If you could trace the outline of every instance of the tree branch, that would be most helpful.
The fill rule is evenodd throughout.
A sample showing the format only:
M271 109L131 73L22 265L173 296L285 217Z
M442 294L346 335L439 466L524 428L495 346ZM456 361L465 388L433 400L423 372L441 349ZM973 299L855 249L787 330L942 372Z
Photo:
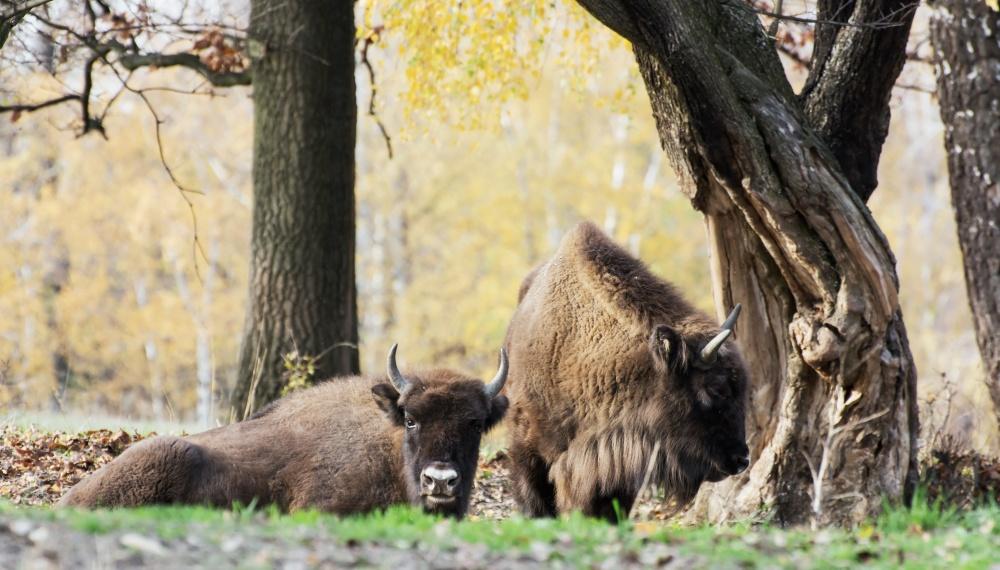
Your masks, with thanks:
M360 61L364 66L368 73L371 92L369 103L368 113L375 121L385 142L389 159L393 159L393 150L390 137L384 124L376 112L375 106L376 102L377 87L374 69L368 57L369 48L374 43L379 32L381 32L381 28L377 28L371 35L363 39L362 46L360 52Z
M0 16L0 20L6 20L26 15L28 13L36 8L40 7L53 1L54 0L37 0L22 6L18 7L16 2L9 0L4 0L2 4L14 7L14 11L10 14Z
M808 17L782 14L782 0L776 0L775 8L771 10L748 5L743 3L727 3L728 5L735 6L753 13L771 18L778 21L788 21L803 24L830 26L836 28L860 28L877 29L900 26L901 24L889 17L876 21L859 23L841 18L845 12L840 8L833 16L812 18ZM845 6L852 2L841 2L839 6ZM772 27L776 27L775 22L771 22ZM769 28L769 35L774 34Z
M57 98L38 103L26 104L0 105L0 113L11 112L18 114L27 112L28 113L36 111L70 101L78 101L81 95L73 94L68 94Z
M141 89L135 89L129 86L126 79L120 77L123 87L138 96L143 102L154 119L155 136L159 155L161 163L170 180L178 191L188 208L191 220L193 233L192 252L196 277L200 283L202 279L198 261L198 255L210 265L211 262L207 256L200 238L198 220L194 203L190 195L203 195L202 191L188 187L180 182L166 159L161 128L164 122L147 96Z
M20 7L18 7L16 3L9 0L4 0L2 4L13 6L14 10L9 14L4 14L0 15L0 49L2 49L13 30L28 13L35 9L51 2L53 0L39 0Z
M819 0L818 5L820 19L837 19L848 15L855 27L847 28L829 25L817 25L812 68L800 98L809 123L830 147L839 162L853 190L865 202L877 187L877 168L882 146L888 133L889 117L889 103L892 89L906 59L905 48L917 3L912 0Z
M793 48L793 47L777 41L775 46L779 53L786 56L797 64L808 69L811 63L811 59L804 56Z
M162 68L179 66L188 68L198 73L215 86L226 87L249 85L253 82L250 71L238 72L219 72L213 70L196 55L191 53L164 54L158 53L136 53L122 52L117 61L123 68L129 71L133 71L141 67L153 67Z
M635 46L642 48L648 48L633 14L627 7L627 3L616 0L577 0L579 4L600 22L629 41Z
M130 72L142 67L185 67L198 73L214 85L220 87L228 87L244 85L250 85L252 81L252 74L250 70L239 72L214 70L195 54L186 52L173 54L153 53L140 53L116 40L100 41L96 33L82 34L71 28L49 20L37 14L31 14L38 20L49 27L63 31L71 35L103 59L109 52L117 52L119 56L115 63ZM105 60L110 66L112 63Z
M768 34L772 39L772 41L776 41L776 38L780 23L783 18L782 14L783 6L783 0L776 0L774 7L774 13L773 20L768 29Z
M96 53L94 56L88 59L85 65L83 74L84 84L80 97L83 126L80 136L84 135L92 131L97 131L106 139L107 137L102 123L99 118L93 116L90 112L90 95L92 91L93 83L93 68L98 59L102 59L102 54Z

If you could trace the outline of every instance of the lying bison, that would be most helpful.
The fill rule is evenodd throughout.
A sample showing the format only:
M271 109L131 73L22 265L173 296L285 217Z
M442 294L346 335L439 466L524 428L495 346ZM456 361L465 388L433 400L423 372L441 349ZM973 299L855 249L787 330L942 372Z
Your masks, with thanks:
M506 397L498 394L505 384L508 367L506 353L501 349L499 371L488 385L447 369L402 375L396 366L394 345L388 355L388 378L354 377L334 380L281 399L245 421L187 437L159 437L139 443L73 487L59 503L68 506L129 506L176 503L230 506L235 502L279 505L284 510L315 508L342 514L365 512L399 503L421 505L425 511L461 517L467 512L477 461L481 436L502 418L508 406Z
M679 505L691 501L703 480L716 481L745 470L749 462L744 426L747 373L736 348L723 344L732 332L740 307L736 306L721 328L683 299L670 284L658 278L590 223L582 223L567 235L553 258L532 272L521 286L519 303L506 337L511 369L507 392L511 405L511 456L515 495L525 515L545 516L576 509L612 520L630 510L649 468L651 484L662 486Z

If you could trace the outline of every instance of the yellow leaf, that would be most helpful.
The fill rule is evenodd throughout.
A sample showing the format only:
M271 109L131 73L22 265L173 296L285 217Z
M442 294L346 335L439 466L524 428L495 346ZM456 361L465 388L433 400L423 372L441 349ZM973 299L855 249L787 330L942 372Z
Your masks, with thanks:
M653 521L642 521L634 523L633 528L636 533L642 535L649 535L654 533L662 528L662 525Z

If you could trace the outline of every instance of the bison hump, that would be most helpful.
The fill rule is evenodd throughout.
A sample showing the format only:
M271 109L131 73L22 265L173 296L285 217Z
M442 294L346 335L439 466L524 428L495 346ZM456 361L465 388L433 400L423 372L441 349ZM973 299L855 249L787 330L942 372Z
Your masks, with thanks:
M636 322L645 327L660 322L676 322L698 313L671 284L653 274L645 264L616 243L592 222L586 221L580 223L565 236L556 257L566 261L581 282L596 299L602 301L608 310L614 312L619 319Z

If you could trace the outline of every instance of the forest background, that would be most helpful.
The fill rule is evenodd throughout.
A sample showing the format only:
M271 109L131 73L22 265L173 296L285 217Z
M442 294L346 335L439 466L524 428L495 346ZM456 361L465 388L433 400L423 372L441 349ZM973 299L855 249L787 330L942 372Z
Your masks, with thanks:
M696 305L714 315L703 217L681 193L659 146L647 97L628 45L569 2L548 2L535 14L502 11L474 13L478 26L465 28L460 17L443 27L434 2L412 2L405 14L375 0L357 3L358 40L372 69L358 65L357 222L357 277L362 371L380 372L387 346L400 341L405 364L446 366L491 375L522 276L553 251L563 233L581 219L592 219L664 277L676 283ZM35 411L179 421L207 427L235 416L227 401L235 373L246 299L251 207L252 102L249 88L214 89L189 70L149 70L132 81L144 87L170 86L147 94L163 122L159 142L150 110L137 96L125 92L104 121L104 132L78 137L77 111L62 107L0 118L0 411ZM996 451L998 440L971 323L949 194L942 126L934 97L925 13L919 12L911 38L910 59L893 94L891 127L879 169L879 190L868 203L897 256L903 310L917 367L924 437L953 433L979 450ZM0 97L51 98L65 89L46 73L27 76L10 67L0 68ZM238 2L191 7L234 29L245 29L246 7ZM404 38L415 33L438 34L458 50L411 50ZM93 88L109 97L117 90L115 79L105 76ZM199 406L198 385L210 387L211 398ZM199 194L181 194L169 174ZM789 36L789 50L810 49ZM799 71L793 57L783 59L794 75Z

